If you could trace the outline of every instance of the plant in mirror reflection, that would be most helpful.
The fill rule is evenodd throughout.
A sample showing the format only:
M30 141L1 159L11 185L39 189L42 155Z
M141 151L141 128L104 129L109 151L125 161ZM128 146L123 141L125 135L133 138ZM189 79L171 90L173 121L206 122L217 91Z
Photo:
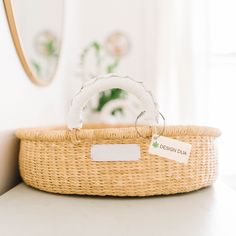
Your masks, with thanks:
M83 82L99 74L109 73L113 73L117 72L118 68L123 57L128 53L130 46L129 40L126 35L120 32L115 32L108 36L104 43L98 41L94 41L88 44L82 51L80 55L80 76ZM126 93L123 89L115 88L105 91L101 92L96 99L95 104L90 104L90 109L95 112L101 112L102 110L108 103L117 99L126 99ZM110 111L111 116L116 116L118 113L122 115L123 113L123 107L117 107Z
M37 57L33 58L31 58L31 63L37 76L41 78L41 79L46 78L46 79L51 77L58 59L59 53L59 41L57 36L53 33L47 30L46 30L37 34L34 41L34 47L36 54L37 52Z

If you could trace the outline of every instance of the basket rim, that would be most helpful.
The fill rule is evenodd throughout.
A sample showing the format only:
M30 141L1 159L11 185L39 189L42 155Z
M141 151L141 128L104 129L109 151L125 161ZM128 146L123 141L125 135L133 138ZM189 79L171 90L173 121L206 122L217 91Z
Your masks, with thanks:
M99 139L97 138L106 139L112 139L131 138L150 138L154 131L161 132L163 128L162 126L149 126L143 125L137 127L139 132L142 136L142 137L138 134L135 126L121 125L116 126L100 124L102 125L96 125L88 125L81 129L76 131L76 136L80 139ZM16 130L16 135L19 139L23 140L44 141L70 141L71 139L72 131L64 126L58 126L56 127L25 128ZM172 125L166 126L162 135L170 137L187 136L201 136L218 137L221 135L221 131L216 128L206 126L186 125Z

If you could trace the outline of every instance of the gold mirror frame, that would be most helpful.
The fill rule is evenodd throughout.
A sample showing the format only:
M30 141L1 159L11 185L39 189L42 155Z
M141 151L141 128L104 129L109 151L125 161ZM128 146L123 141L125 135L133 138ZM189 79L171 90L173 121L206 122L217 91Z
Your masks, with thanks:
M11 0L3 0L6 14L10 30L13 42L15 46L15 48L23 68L27 75L34 84L41 86L45 86L49 85L52 81L54 77L57 70L58 63L59 59L57 62L57 63L54 74L53 74L49 80L45 81L40 80L36 78L29 65L23 49L21 45L22 45L17 28L14 16L13 11Z

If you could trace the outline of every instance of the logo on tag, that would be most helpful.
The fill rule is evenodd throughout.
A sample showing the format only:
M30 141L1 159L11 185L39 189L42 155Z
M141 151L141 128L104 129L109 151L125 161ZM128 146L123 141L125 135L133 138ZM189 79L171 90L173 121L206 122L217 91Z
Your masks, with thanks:
M163 136L153 135L151 143L149 149L149 153L151 154L170 159L170 160L174 160L181 163L187 163L188 160L191 152L192 145L175 139L168 138Z

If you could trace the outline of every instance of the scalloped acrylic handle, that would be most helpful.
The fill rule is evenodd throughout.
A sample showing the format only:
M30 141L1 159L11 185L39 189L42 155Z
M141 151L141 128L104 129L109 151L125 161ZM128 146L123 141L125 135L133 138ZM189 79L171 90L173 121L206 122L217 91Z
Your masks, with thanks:
M126 76L120 76L112 74L100 76L92 79L82 86L81 90L73 98L69 112L68 118L67 125L69 129L76 129L81 128L82 124L82 112L84 108L90 99L96 94L109 89L115 88L119 88L124 90L134 95L141 101L143 106L145 110L145 120L152 124L156 123L159 114L157 104L155 103L151 93L144 88L143 84L132 79Z

